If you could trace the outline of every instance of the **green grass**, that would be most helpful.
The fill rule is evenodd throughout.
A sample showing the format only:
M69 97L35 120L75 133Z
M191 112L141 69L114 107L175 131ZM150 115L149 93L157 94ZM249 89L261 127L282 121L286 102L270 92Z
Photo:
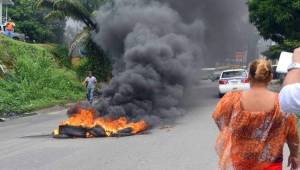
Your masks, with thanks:
M75 72L67 69L59 65L54 56L49 50L42 45L38 45L30 44L13 40L0 36L0 64L4 64L9 70L0 80L0 114L11 112L19 113L26 112L58 104L61 104L73 101L81 100L84 96L84 90L80 82L77 78Z

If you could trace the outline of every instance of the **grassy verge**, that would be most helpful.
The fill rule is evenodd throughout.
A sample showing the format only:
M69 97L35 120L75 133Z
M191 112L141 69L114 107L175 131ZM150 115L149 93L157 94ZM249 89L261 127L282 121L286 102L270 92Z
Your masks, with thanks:
M4 76L0 78L0 114L11 112L20 113L42 108L58 104L66 103L72 101L81 100L84 96L84 90L80 82L77 78L75 72L62 67L56 62L52 53L41 45L35 45L16 41L0 36L0 64L4 64L9 70Z

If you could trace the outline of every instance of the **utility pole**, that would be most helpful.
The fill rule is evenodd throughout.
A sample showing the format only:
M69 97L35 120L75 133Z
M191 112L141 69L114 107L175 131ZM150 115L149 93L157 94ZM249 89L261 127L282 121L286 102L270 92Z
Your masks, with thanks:
M3 17L2 13L3 1L4 0L0 0L0 25L3 25L3 20L2 15Z
M8 5L6 5L6 18L5 22L8 22Z
M7 15L8 11L8 8L7 10L9 4L10 5L14 5L13 1L11 0L0 0L0 25L1 25L5 24L3 22L3 5L7 6L6 7L6 21L8 18L8 13Z

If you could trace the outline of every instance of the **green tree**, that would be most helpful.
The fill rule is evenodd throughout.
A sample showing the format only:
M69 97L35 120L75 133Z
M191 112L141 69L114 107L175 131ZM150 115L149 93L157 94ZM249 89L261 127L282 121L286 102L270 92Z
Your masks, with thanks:
M28 37L30 41L43 42L61 42L62 40L64 28L64 21L56 20L51 21L53 22L46 22L43 17L44 14L49 12L51 10L47 9L42 9L36 10L33 5L35 1L36 0L15 0L15 5L9 8L9 17L11 17L16 23L16 31L19 32L23 33Z
M101 79L105 79L110 75L111 69L111 64L104 51L91 40L91 32L98 31L99 27L95 21L93 15L94 11L98 9L102 4L109 0L38 0L35 5L39 8L53 9L44 17L47 19L61 19L63 20L69 17L75 20L80 21L86 25L82 32L79 33L75 36L73 41L70 46L69 51L69 55L76 48L84 43L85 48L87 51L87 61L82 64L79 69L80 75L83 76L87 70L93 71L97 78Z
M94 11L90 11L78 0L38 0L36 4L37 7L41 8L52 9L45 17L47 19L53 19L51 18L58 19L64 19L67 17L69 17L82 22L91 30L97 30L97 25L95 21L93 20L92 13Z
M87 56L85 61L83 62L82 63L78 69L79 76L83 78L84 77L87 75L87 71L92 71L95 76L100 80L105 80L105 81L110 78L111 78L111 72L112 68L111 66L111 62L103 50L98 46L90 39L88 39L85 43L85 48L87 52L86 56Z
M263 53L263 55L268 57L270 59L278 59L282 51L287 51L292 52L295 48L300 47L300 41L296 40L285 40L281 43L270 47L270 49L269 49Z
M88 11L93 11L98 10L100 6L109 1L110 0L79 0Z
M257 28L262 36L266 39L270 39L278 43L283 43L283 41L288 39L291 40L300 40L300 0L250 0L248 1L250 16L250 20Z
M250 16L250 22L254 24L257 28L263 38L268 39L275 41L278 44L272 47L267 51L263 54L272 59L275 59L279 57L281 51L291 51L300 45L300 0L248 0L248 4Z
M70 46L69 51L71 55L72 50L75 48L80 44L83 42L87 41L90 37L90 33L93 31L97 31L98 27L93 17L93 12L100 4L100 3L106 1L104 0L89 0L91 1L85 0L40 0L36 1L35 6L39 9L53 9L44 17L47 19L59 19L63 20L68 17L72 18L72 19L80 21L86 25L82 32L77 35L74 39Z

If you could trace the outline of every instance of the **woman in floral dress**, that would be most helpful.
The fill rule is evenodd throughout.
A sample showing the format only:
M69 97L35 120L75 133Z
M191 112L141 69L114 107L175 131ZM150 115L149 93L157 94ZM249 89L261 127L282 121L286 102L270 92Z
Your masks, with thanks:
M278 94L269 91L267 87L272 79L272 71L271 64L265 60L255 60L250 66L249 78L251 86L250 90L242 92L229 92L219 102L213 114L213 117L220 131L219 135L217 139L216 148L219 158L219 170L282 170L283 154L283 147L286 141L289 147L290 153L288 162L291 170L298 170L298 145L299 143L297 127L297 119L294 113L282 113L279 105Z

